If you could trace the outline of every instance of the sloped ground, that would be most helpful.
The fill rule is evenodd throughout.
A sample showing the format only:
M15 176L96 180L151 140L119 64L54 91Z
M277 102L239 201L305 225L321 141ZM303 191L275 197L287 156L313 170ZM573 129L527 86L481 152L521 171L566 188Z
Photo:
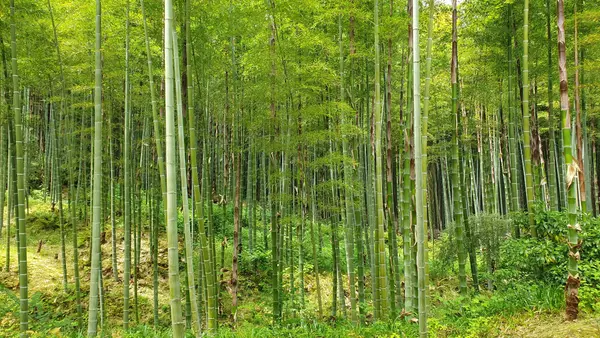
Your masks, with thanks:
M27 241L28 283L31 310L40 312L37 301L49 306L47 310L54 313L56 318L69 316L69 320L54 325L72 325L77 316L73 267L72 227L65 222L67 285L66 294L63 285L63 272L57 210L51 211L49 202L45 203L41 200L30 199L30 212L27 217L28 235ZM14 239L14 220L11 225L10 263L8 272L6 268L6 227L3 226L0 247L0 318L0 337L11 336L6 332L18 332L18 319L14 316L18 311L18 270L16 241ZM112 271L110 230L105 236L106 242L102 244L102 255L103 277L106 316L110 319L109 325L122 326L123 254L123 236L117 236L118 280L114 278ZM152 267L149 252L148 234L142 234L139 268L138 295L140 321L153 322L152 300L153 296ZM87 240L89 229L79 224L78 244L81 298L82 309L85 317L89 291L89 240ZM166 275L166 267L159 265L159 290L168 290ZM133 280L133 273L129 284L131 309L130 322L135 323ZM168 292L158 292L159 304L168 304ZM163 307L159 309L160 320L168 322L168 308ZM31 329L48 328L44 325L37 325L34 312L30 321ZM159 251L160 259L166 262L166 250ZM52 318L41 317L40 319L52 320ZM69 213L65 208L65 219Z
M583 314L580 319L573 322L565 321L563 315L557 314L555 315L537 315L526 319L519 325L506 331L506 337L542 338L561 338L565 337L574 338L585 338L600 337L600 318Z

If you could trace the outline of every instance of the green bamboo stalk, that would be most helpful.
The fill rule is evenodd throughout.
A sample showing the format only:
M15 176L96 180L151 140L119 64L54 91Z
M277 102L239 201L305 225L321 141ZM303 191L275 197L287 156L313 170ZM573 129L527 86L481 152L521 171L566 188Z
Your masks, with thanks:
M246 188L246 200L248 205L247 212L247 217L249 225L249 233L248 231L249 239L248 243L249 245L249 252L254 253L255 231L255 195L254 190L256 186L256 182L255 165L254 163L255 159L254 144L252 140L252 136L250 134L248 137L249 146L248 144L248 161L247 165ZM252 114L250 117L250 124L252 124Z
M145 43L148 68L149 85L153 120L154 135L158 164L160 181L160 185L162 197L163 208L165 211L167 206L166 191L165 165L162 138L160 130L160 119L158 113L158 103L156 98L151 54L150 47L150 40L149 40L147 23L144 4L144 0L140 0L141 10L142 14L145 38Z
M54 139L52 135L52 125L51 121L52 117L50 106L51 108L51 103L46 103L44 99L45 112L43 113L48 116L46 118L47 127L46 140L47 138L46 157L46 161L45 166L47 166L46 170L48 174L47 183L47 192L45 193L50 194L51 204L55 206L56 200L54 185L55 171L54 172L55 167L53 166L54 162Z
M152 256L153 278L153 310L154 328L156 329L159 324L158 303L159 288L158 275L158 226L160 218L159 216L160 204L160 198L155 193L156 179L156 175L153 173L151 183L152 197L150 210L151 214L151 227L152 233L151 244ZM159 191L159 195L163 194Z
M509 29L509 35L507 48L508 52L508 97L509 119L508 132L509 136L510 168L511 194L511 210L514 212L519 210L519 198L518 181L517 168L518 164L517 157L517 143L515 139L515 125L516 115L514 101L515 97L514 88L515 90L513 65L514 61L512 52L513 41L512 30ZM512 11L512 4L508 4L509 19L510 21L509 26L512 27L513 16ZM515 225L514 233L516 238L519 231L518 226Z
M272 196L274 195L277 184L269 179L269 194L271 217L271 231L272 273L271 279L272 289L272 299L273 319L274 323L280 322L279 291L279 274L278 247L279 228L277 210L277 204ZM271 123L271 131L270 142L274 143L276 134L278 130L276 123L275 89L276 69L275 61L276 55L275 47L276 35L275 21L273 12L274 6L273 1L268 1L269 8L267 13L269 17L270 32L269 55L271 72L270 73L270 101ZM270 157L269 166L269 172L273 172L277 169L276 159L277 153L272 153Z
M551 8L550 4L550 0L546 0L546 10L547 44L548 57L547 76L548 114L549 136L549 152L548 175L551 209L554 210L559 210L559 198L560 194L559 190L559 185L557 185L556 164L556 141L553 102L553 90L552 69L553 65L552 60L552 39L550 17Z
M24 144L29 144L30 133L29 131L30 109L30 92L29 88L25 87L23 93L23 100L24 102L23 107L25 111L22 117L23 129L23 140ZM25 198L24 202L25 208L25 215L29 215L29 179L28 175L29 163L29 152L28 147L24 147L24 152L23 156L24 166L23 172L24 180L24 192Z
M306 164L305 161L305 154L303 146L298 145L298 156L297 160L299 172L298 173L299 196L300 216L301 218L300 223L300 227L298 230L298 239L299 243L298 248L299 267L300 277L300 308L305 309L305 293L304 270L304 244L305 226L307 202L306 187L306 182L304 170ZM302 134L301 119L299 119L298 130L298 135L300 138Z
M354 240L356 244L358 260L357 268L358 290L358 305L360 318L359 318L361 325L364 321L366 304L365 303L365 266L364 268L365 258L363 236L365 226L361 216L361 212L360 208L355 208L355 218L359 220L355 225L356 227L354 232L355 236ZM360 193L361 197L357 197L357 201L361 204L358 205L364 205L364 201L363 194Z
M89 170L89 180L87 185L82 184L83 186L83 198L84 202L83 207L83 219L89 222L91 226L93 223L93 182L94 178L93 174L94 158L94 135L90 134L90 142L89 161L90 165ZM90 118L90 126L94 126L94 114L90 114L87 116L85 116ZM90 207L89 215L88 219L88 206L87 199L88 195L87 190L88 186L90 192L89 197L90 195L89 209ZM84 164L83 178L82 182L85 182L87 175L86 167ZM93 252L91 249L88 256L90 263L92 259ZM92 226L90 229L90 238L92 238L93 234ZM101 262L101 257L98 261ZM100 228L100 233L102 230Z
M200 180L198 172L197 147L196 122L194 104L194 91L192 79L193 75L190 62L192 54L190 20L189 21L190 9L190 0L186 0L186 40L187 68L186 73L188 77L187 82L187 94L188 104L187 108L190 143L190 154L192 173L192 182L193 188L195 209L198 214L197 221L201 247L201 256L202 268L204 272L204 279L201 283L204 287L206 295L207 316L206 321L207 330L209 334L216 332L217 328L215 286L215 274L210 257L209 238L207 238L205 230L202 194L200 190ZM203 164L203 172L210 172L209 165ZM208 184L204 184L203 189L209 190ZM204 157L207 149L203 149L203 155ZM212 204L212 200L208 199L207 202Z
M28 323L28 283L27 260L26 223L25 222L25 209L24 205L25 201L24 164L23 156L24 154L23 135L23 125L21 113L20 98L19 75L17 65L16 26L16 22L14 0L10 0L10 5L11 27L10 25L11 43L11 59L13 83L13 111L16 161L17 189L17 198L16 215L18 231L19 253L19 265L20 305L20 337L27 337Z
M10 272L10 246L11 238L10 229L11 219L15 212L16 194L15 192L16 182L14 154L14 128L13 124L9 119L8 141L8 153L7 157L8 167L7 175L8 185L7 219L6 254L6 271Z
M143 233L142 214L143 194L142 192L145 187L147 193L146 174L144 168L146 168L145 146L142 144L141 148L142 148L140 160L140 164L138 167L138 182L136 191L137 201L137 217L134 247L134 307L136 324L140 324L139 307L140 309L139 294L139 289L140 273L141 243ZM144 118L143 137L140 141L145 142L147 134L147 118Z
M7 188L7 167L6 163L8 158L7 151L7 131L3 121L0 121L0 159L2 159L2 163L0 163L0 236L1 238L2 229L4 222L4 209L5 199ZM0 100L3 100L3 95L0 95ZM7 230L7 237L10 238L10 237Z
M145 40L145 49L147 58L150 95L153 121L153 131L155 143L156 154L159 172L160 188L162 199L162 206L165 211L165 223L168 229L167 198L167 188L165 163L162 139L160 128L160 122L158 112L158 103L156 98L153 71L153 64L152 60L146 15L145 11L144 0L140 0L140 5L142 14ZM158 249L158 238L155 238L155 250L157 255ZM160 217L158 217L156 227L160 229ZM157 208L156 213L160 215L160 208ZM167 230L168 235L172 233ZM157 287L157 283L155 283L155 290Z
M100 327L100 331L104 330L105 326L105 322L104 293L105 293L104 288L102 273L100 273L99 276L98 289L99 287L99 305ZM100 254L100 262L102 261L101 252ZM102 269L100 266L100 271L102 271Z
M277 240L277 251L278 269L279 267L277 284L278 292L278 296L277 300L278 304L278 318L282 319L283 315L284 294L283 289L284 261L285 262L284 256L286 247L285 239L286 233L286 226L283 222L291 213L289 210L289 204L284 204L284 198L289 194L287 181L288 175L288 156L285 150L281 152L281 161L279 181L279 209L281 222L279 225ZM288 125L285 135L281 134L280 144L284 144L284 149L288 150L290 132L289 123L289 111L286 111ZM289 232L290 220L287 218L288 234ZM292 276L290 275L290 281Z
M530 136L531 132L530 125L530 113L529 92L530 88L529 73L529 17L529 0L524 0L523 43L523 70L522 74L523 88L522 108L523 112L523 142L526 185L527 208L528 214L530 231L533 238L537 237L537 232L535 227L534 208L535 195L534 194L532 169L531 160Z
M195 278L193 258L193 251L190 220L188 196L187 175L184 129L182 95L181 80L177 34L175 30L172 31L173 41L173 54L177 108L177 118L178 136L179 156L180 182L183 208L185 250L185 256L187 276L187 289L190 299L193 330L198 338L201 334L201 330L195 284L194 282Z
M340 257L338 233L338 218L336 214L337 206L336 202L338 197L337 191L335 184L337 178L336 174L337 170L336 164L332 161L328 163L329 178L331 187L330 204L332 208L328 214L331 231L331 237L332 261L333 265L332 274L333 281L332 282L332 290L331 294L332 298L332 303L331 316L336 319L337 316L338 302L340 299L340 292L341 284L339 272ZM332 139L329 137L329 156L333 158L334 151ZM333 129L332 122L328 121L328 127L331 131ZM340 305L340 309L344 308Z
M403 214L402 226L403 240L404 274L405 284L405 292L404 296L405 308L405 312L409 313L413 313L417 304L413 304L413 287L411 273L412 266L411 261L412 246L413 236L411 228L410 209L410 160L410 148L408 132L408 121L405 121L405 141L403 161L402 183L403 189L401 197L401 201Z
M358 141L358 169L356 172L356 181L360 180L363 182L361 191L355 194L355 202L359 207L355 208L355 239L358 257L358 264L357 268L358 278L358 303L361 325L364 321L366 303L365 298L365 257L363 237L365 231L368 227L368 209L366 193L366 172L364 164L366 160L366 156L364 152L365 148L365 136L359 136ZM358 126L360 129L364 129L364 111L362 103L360 106Z
M412 247L414 239L411 223L411 184L410 171L412 153L410 117L413 110L413 74L412 69L409 65L412 59L413 39L412 20L408 20L408 51L406 60L407 66L407 110L408 114L403 118L404 142L404 153L402 169L402 192L401 199L403 214L402 218L403 228L403 248L404 266L405 288L405 312L413 314L417 306L414 291L414 286L412 276L412 272L414 267L412 253ZM407 6L408 15L412 18L413 5L412 1L408 1Z
M380 316L380 310L377 286L378 281L376 272L377 264L377 256L375 253L375 233L376 221L375 198L374 165L375 161L372 143L365 146L369 155L365 157L366 166L365 186L367 198L368 221L368 225L365 229L367 238L367 249L371 278L371 291L373 303L373 315L374 319L378 319ZM373 137L372 113L369 124L371 140Z
M584 73L584 58L585 54L583 48L580 50L581 58L581 69L580 73L581 79L581 98L582 120L582 128L583 146L584 154L583 159L584 173L583 173L587 188L585 193L586 193L587 212L597 216L596 208L594 206L594 191L596 188L594 185L594 177L592 169L593 167L593 155L588 134L588 115L586 103L586 87Z
M421 117L420 70L419 22L419 0L413 0L413 4L412 23L414 44L413 53L413 89L414 129L415 133L414 137L415 149L415 170L416 174L415 185L416 222L415 231L417 246L417 255L416 260L418 280L418 302L419 324L419 337L427 337L427 320L426 287L426 263L427 259L425 250L427 229L424 221L426 217L424 213L424 204L426 204L423 189L426 189L426 172L423 176L423 169Z
M383 169L381 142L382 120L380 84L379 53L380 55L379 36L379 9L378 0L375 0L374 17L375 27L374 25L375 47L375 73L374 78L375 84L374 115L375 153L376 199L377 217L375 237L374 240L376 244L375 249L375 253L378 258L378 264L376 269L377 287L377 293L376 295L379 300L380 314L381 318L385 318L388 313L388 298L386 293L387 287L385 242L384 235L384 224L383 189L382 167Z
M74 174L75 160L73 154L73 149L75 146L75 130L74 113L71 119L71 132L69 138L68 156L69 178L69 203L70 219L73 229L72 239L73 251L73 271L75 286L75 296L77 312L78 326L81 330L83 326L83 311L81 303L80 283L79 272L77 234L77 225L78 221L77 216L77 208L76 206L78 198L78 192L75 191ZM79 166L79 172L81 172L81 166Z
M460 183L461 195L462 200L461 204L464 226L464 235L463 237L466 241L466 248L468 252L472 278L472 285L475 292L479 291L479 282L476 251L477 241L475 235L474 230L469 221L469 185L465 182L471 182L471 191L475 191L475 185L481 186L481 175L479 175L479 183L475 183L476 180L473 168L473 157L469 147L461 147L466 148L471 156L467 156L468 160L464 160L462 154L467 152L466 150L458 153L458 179ZM468 136L467 123L464 124L463 133ZM460 86L457 90L457 96L460 100ZM479 201L474 197L474 203L479 206ZM476 215L480 212L477 206L474 211ZM481 169L481 161L479 161L479 173L483 172ZM466 118L463 107L463 118ZM457 66L457 75L458 73L458 64ZM467 163L465 168L465 161ZM474 193L475 197L478 195Z
M458 93L459 88L458 81L458 62L457 39L457 11L456 0L452 0L452 50L451 73L452 95L452 111L455 118L455 132L453 136L452 169L452 177L454 208L454 215L459 267L459 289L461 294L466 294L467 290L467 286L465 268L466 255L465 255L464 232L464 219L466 215L463 214L463 201L462 196L465 192L461 190L464 182L459 179L459 135L461 123L459 110Z
M469 201L466 191L466 182L468 182L473 175L469 165L465 169L463 158L459 155L458 178L461 183L461 195L462 201L461 206L464 225L464 238L466 241L466 247L468 254L472 277L472 286L475 292L478 292L479 288L479 283L477 259L476 253L477 241L473 227L469 220L469 209L468 202ZM476 213L478 212L476 208Z
M390 254L389 261L389 272L390 318L394 321L397 315L397 308L401 308L401 290L400 275L398 257L396 232L398 228L397 206L395 196L396 185L393 176L393 155L392 128L392 41L390 36L387 40L387 62L385 76L385 92L384 104L386 116L386 198L385 206L387 218L388 234L389 238L388 243L388 249ZM393 1L390 1L390 17L393 17Z
M177 196L175 135L174 97L173 88L174 79L173 78L173 32L174 28L173 19L174 18L172 0L165 0L164 54L165 62L165 114L166 125L165 129L166 149L166 157L167 219L167 234L168 256L169 276L171 319L174 338L180 338L184 337L185 324L182 314L181 294L179 272L177 221Z
M268 182L267 173L268 169L266 159L266 152L262 150L261 155L261 178L262 192L261 196L262 212L261 220L263 225L263 247L266 251L268 247L267 232L268 225L267 216L267 205L270 205L270 203L267 203L268 198L267 197L267 187L269 186Z
M490 145L489 150L490 159L492 168L491 175L492 182L493 186L492 191L492 209L494 213L500 214L501 206L499 198L500 191L499 190L499 157L491 154L499 154L500 152L498 145L497 124L498 126L497 115L495 112L492 112L492 116L491 120L488 124L488 136ZM498 111L501 111L501 103L498 108Z
M582 88L580 79L581 67L579 60L582 52L579 47L578 39L579 31L578 6L578 0L574 1L574 38L573 42L574 48L574 67L575 71L574 86L574 106L576 115L575 119L576 127L576 158L580 166L579 171L581 173L582 179L577 180L579 191L579 197L582 212L587 213L588 211L588 206L590 206L589 211L592 211L591 202L586 199L590 195L589 182L589 177L587 161L587 154L585 151L584 129L587 129L582 120L586 120L582 116L582 107L581 96Z
M417 242L417 260L419 295L419 337L428 337L428 331L427 321L428 313L427 297L428 279L427 227L428 223L427 202L427 170L428 164L427 151L428 113L429 115L431 75L432 45L434 6L434 0L429 0L428 33L426 49L426 69L423 113L421 117L420 104L420 67L419 32L419 0L413 0L413 33L415 46L413 50L414 96L414 115L415 145L416 194L417 218L416 232Z
M61 163L60 154L58 150L58 139L56 135L56 124L53 129L54 129L54 137L56 141L55 153L56 165L56 179L56 187L58 196L59 214L59 226L61 230L61 255L63 275L63 282L66 293L67 291L67 276L66 253L65 242L64 219L63 205L62 190L62 180L60 175L61 167ZM54 125L57 122L53 121Z
M488 116L486 113L485 108L478 104L475 109L476 115L478 118L478 122L476 127L477 143L477 150L479 170L479 174L478 176L482 184L476 188L481 196L481 213L492 213L492 198L490 189L491 181L491 158L489 161L487 155L490 151L489 146L486 141L490 141L485 129L484 124L488 124Z
M14 198L13 197L14 183L12 179L13 166L12 161L12 155L13 149L12 140L15 138L12 134L12 124L9 120L7 131L7 153L5 159L7 163L6 165L7 169L6 173L7 195L7 211L6 234L6 252L5 271L10 272L10 251L11 237L10 228L12 213L14 208L13 205Z
M91 266L89 307L88 314L88 337L95 337L97 333L98 319L98 301L99 283L101 270L100 265L100 244L101 210L102 174L102 71L101 48L101 0L96 0L96 21L95 44L95 78L94 101L95 108L94 113L94 147L93 151L94 159L93 163L94 167L93 180L93 217L92 230L91 251L92 255Z
M193 269L193 252L188 249L188 243L191 239L189 209L186 168L185 161L186 156L185 151L185 146L183 134L183 121L180 117L183 113L183 106L181 82L181 76L179 64L179 56L176 29L173 32L173 54L175 81L175 92L177 113L176 117L177 121L177 131L178 135L176 145L179 151L179 156L175 157L180 160L179 171L184 170L184 174L180 174L180 181L184 229L184 253L186 273L190 262L190 256L191 258ZM184 283L185 287L183 291L185 299L184 309L186 329L192 329L192 307L190 293L190 286L195 290L193 286L194 279L189 277L189 272L184 275ZM195 316L194 319L194 328L197 326Z
M316 246L317 244L315 237L314 225L316 221L316 192L315 194L316 186L316 171L313 171L312 179L312 183L310 191L311 193L311 215L310 232L312 251L316 286L318 309L319 318L323 317L323 312L322 297L320 281L319 266Z
M296 213L296 195L293 190L294 190L293 182L294 170L293 164L290 164L290 177L292 177L292 183L290 189L290 193L292 198L291 207L288 203L288 214L290 215L288 223L287 235L288 261L290 283L289 302L291 303L292 317L295 316L295 312L297 309L295 299L296 288L295 284L294 267L294 250L293 233L294 235L293 226L293 218ZM288 135L289 137L290 122L288 118ZM289 148L289 141L286 147Z
M135 319L138 325L140 321L139 316L139 305L138 288L140 276L139 275L139 269L141 250L142 224L142 189L146 186L146 191L148 190L146 177L147 159L147 155L146 153L147 147L145 143L149 133L148 122L148 118L145 116L142 128L143 131L141 136L140 157L138 168L138 176L136 180L134 198L136 206L134 220L135 220L134 233L134 265L133 269L134 279L134 305Z
M582 143L583 153L582 159L583 165L583 174L586 187L588 187L585 191L587 212L596 216L596 210L594 206L593 191L595 190L593 172L592 170L593 166L593 154L591 150L588 134L588 128L587 117L588 115L586 101L586 88L584 67L585 61L585 51L584 47L579 48L580 60L580 74L581 108ZM582 7L580 11L584 11ZM583 1L581 6L583 7Z
M62 182L60 179L60 161L58 157L60 154L55 150L55 158L58 162L57 178L60 183L58 184L59 210L59 221L61 230L61 252L63 272L63 282L66 293L67 291L67 280L65 246L65 240L63 219L62 198ZM62 59L60 51L55 23L51 4L49 0L48 1L48 7L53 29L54 42L56 48L58 61L60 69L61 83L61 112L64 112L65 106L64 107L65 99L65 83ZM56 125L54 125L54 136L57 146L54 148L56 149L58 145L58 140L56 137ZM26 185L28 180L26 178ZM59 121L60 119L60 113L59 115ZM26 186L26 191L28 190ZM27 160L26 165L27 167Z
M566 316L567 320L575 320L578 316L578 305L579 301L578 294L580 279L578 272L578 262L580 258L579 250L581 243L578 233L582 230L577 220L577 211L576 188L575 183L579 169L577 162L573 160L572 150L571 119L569 108L568 83L566 54L564 20L564 0L558 0L557 6L558 20L557 19L558 32L557 37L558 45L560 92L561 119L563 143L563 155L567 166L565 176L568 200L568 235L567 235L569 250L567 269L568 275L565 288L566 310Z
M115 198L114 179L113 148L112 133L109 139L110 175L110 208L111 230L112 263L113 276L116 282L118 282L118 272L116 248L117 244L116 235L116 230L115 211L114 204ZM108 130L113 130L110 126Z
M332 287L331 294L332 300L331 315L332 319L337 317L338 298L339 275L337 272L339 263L338 250L336 250L337 244L337 227L336 223L334 219L333 212L329 213L329 221L331 230L332 268Z
M415 230L416 222L416 200L412 199L411 204L410 214L411 220L412 239L411 248L410 267L411 265L410 273L411 283L413 287L412 295L414 296L412 301L418 316L418 277L416 261L417 261L417 249L416 228ZM411 183L410 192L411 196L415 196L415 188L416 184L415 179L411 177ZM415 125L413 121L411 121L411 125ZM414 147L413 149L413 157L414 155Z
M127 331L129 327L130 297L131 261L131 203L132 197L131 180L132 176L131 169L131 137L130 133L131 123L131 116L129 94L129 0L126 1L126 27L125 50L125 81L124 104L124 148L123 152L124 172L124 216L123 220L124 226L124 251L123 284L123 296L124 300L123 313L123 330Z
M449 171L450 171L448 164L447 156L444 156L443 161L442 175L443 193L444 202L445 206L445 213L446 217L445 224L449 224L453 217L453 203L448 203L451 198L451 189L449 181L450 181L450 175Z
M238 292L238 266L239 254L241 250L241 242L240 237L242 230L240 223L241 219L240 194L241 196L241 170L242 154L240 150L240 143L241 126L239 120L239 110L237 93L238 79L235 44L236 38L232 35L230 38L231 58L233 78L233 98L234 112L231 126L232 130L231 134L232 138L231 145L233 174L231 178L232 195L234 200L233 213L233 224L234 222L233 237L232 266L231 282L232 290L232 316L235 325L237 322ZM229 11L231 11L233 7L230 1ZM229 18L234 18L231 14Z
M52 137L47 137L45 144L44 153L44 177L43 181L44 193L44 202L46 201L47 195L50 191L51 185L50 186L51 172L50 174L51 166L50 164L51 158ZM50 135L50 125L49 120L48 105L46 104L46 100L43 100L44 106L43 116L44 128L45 135Z
M344 229L344 237L346 257L346 261L348 278L350 297L350 312L351 320L355 325L359 324L358 317L356 311L356 299L355 282L353 258L354 257L353 238L353 231L355 226L354 221L354 207L352 193L351 181L352 175L351 170L351 166L346 164L343 167L344 182L345 186L344 197L346 217L346 223ZM341 14L338 18L339 55L340 81L340 102L345 103L344 66L344 56L342 38L342 21ZM342 133L342 152L345 159L348 155L347 135L345 134L343 125L345 122L343 111L341 115Z
M217 320L218 316L217 298L219 295L219 285L217 282L216 248L213 214L212 185L212 169L210 165L209 156L207 146L207 142L203 142L203 163L206 170L206 174L204 183L206 187L206 195L205 197L208 203L207 212L207 216L209 251L209 259L212 266L214 283L213 287L214 289L215 305L212 312L209 313L215 321L215 327L218 323ZM210 311L209 307L206 311ZM206 138L208 142L208 136Z
M390 314L395 318L397 309L402 309L403 304L403 299L401 277L400 278L401 268L399 258L397 233L400 231L400 226L397 212L398 208L396 194L397 181L392 178L394 173L392 167L394 165L392 157L393 149L388 147L389 157L388 162L390 166L389 169L389 179L387 184L388 194L388 216L392 222L388 221L389 244L390 258L390 273L394 275L390 279L390 304L394 301L394 313ZM391 111L388 117L388 140L389 138L388 144L391 144ZM388 95L391 101L391 91Z

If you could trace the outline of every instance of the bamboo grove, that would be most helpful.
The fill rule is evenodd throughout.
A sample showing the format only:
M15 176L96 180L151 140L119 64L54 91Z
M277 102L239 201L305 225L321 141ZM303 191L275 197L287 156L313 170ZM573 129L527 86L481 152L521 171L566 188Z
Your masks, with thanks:
M27 337L31 323L28 287L40 282L28 277L28 253L38 245L27 240L32 200L41 198L59 217L61 289L76 302L76 328L91 337L120 325L125 332L143 320L156 327L170 325L173 337L216 335L221 325L235 328L251 316L247 299L258 290L268 293L268 316L274 325L293 318L344 319L359 327L377 321L418 323L419 337L429 336L428 316L432 310L430 269L441 232L449 231L455 247L457 290L465 298L483 289L494 290L492 252L502 238L479 239L480 219L491 214L507 220L525 214L526 222L511 222L502 237L539 239L538 213L548 209L567 213L565 246L569 247L564 274L566 318L578 318L582 219L600 214L600 149L596 149L600 57L595 30L600 13L598 2L534 0L368 1L264 0L220 1L178 0L98 0L92 2L0 0L0 53L0 230L5 248L3 271L18 271L21 337ZM9 256L16 246L18 257Z

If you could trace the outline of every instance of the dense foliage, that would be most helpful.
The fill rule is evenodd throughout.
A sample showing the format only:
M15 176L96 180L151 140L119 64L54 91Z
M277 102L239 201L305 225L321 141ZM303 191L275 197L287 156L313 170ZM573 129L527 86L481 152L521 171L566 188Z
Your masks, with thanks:
M520 315L565 315L567 320L596 318L600 301L600 152L597 148L600 88L599 1L499 0L430 1L356 0L215 0L118 0L74 1L0 0L0 233L2 237L0 289L0 336L57 335L206 336L493 336L520 335L512 325Z

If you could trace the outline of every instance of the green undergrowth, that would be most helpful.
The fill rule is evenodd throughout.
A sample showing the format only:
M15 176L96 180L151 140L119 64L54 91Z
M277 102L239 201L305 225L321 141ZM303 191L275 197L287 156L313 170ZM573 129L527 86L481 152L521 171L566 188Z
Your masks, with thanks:
M580 294L582 319L579 324L563 322L564 301L563 286L565 271L566 243L561 225L563 213L538 213L537 223L540 239L515 238L510 234L512 225L521 221L522 214L512 215L510 219L492 215L484 215L470 220L478 246L479 292L474 292L469 263L467 267L469 294L465 296L458 295L456 251L452 236L453 226L430 243L429 328L431 337L529 337L529 332L537 333L533 337L555 337L538 331L538 327L546 327L548 332L560 332L556 337L587 337L600 336L598 321L600 254L596 244L600 242L600 221L586 217L582 221L584 230L581 263L582 285ZM231 297L226 285L231 276L231 208L215 207L215 216L217 263L220 268L221 242L226 238L224 266L218 276L222 285L218 337L414 337L418 335L418 325L408 317L385 322L374 322L369 314L364 320L364 324L358 327L341 318L331 317L332 266L331 229L327 224L320 225L325 244L319 246L318 257L325 318L316 318L317 306L312 250L308 235L302 244L295 235L293 243L295 256L301 244L304 252L304 307L300 305L300 273L297 259L294 270L295 295L289 293L292 281L289 268L285 268L282 282L285 294L283 319L280 325L273 325L271 311L270 247L264 247L262 236L264 225L258 217L254 251L250 253L248 245L248 221L243 221L242 236L243 250L240 260L238 323L234 326L231 317ZM86 332L77 332L77 315L72 278L71 234L72 228L67 216L64 225L67 232L67 256L69 283L66 294L62 286L58 213L41 195L33 195L29 202L28 227L28 255L30 275L30 336L35 337L63 336L68 337L82 337ZM144 258L140 264L139 301L140 325L135 325L126 333L121 331L122 297L122 281L114 280L110 266L110 231L108 222L105 226L107 244L103 245L103 258L105 294L105 313L103 333L105 337L171 337L168 301L168 288L165 263L159 264L159 319L157 329L152 326L152 270L150 262ZM11 272L0 270L0 337L18 336L18 278L16 272L16 247L11 246ZM89 224L78 224L82 299L84 327L86 323L89 276ZM144 226L142 238L142 257L148 257L148 228ZM117 249L122 251L122 223L117 221ZM366 299L370 298L370 278L366 275ZM164 247L164 230L160 229L160 248ZM5 248L2 244L0 263L5 261ZM119 254L119 275L122 276L122 258ZM565 327L587 335L570 334ZM164 251L159 251L159 260L166 260ZM36 252L41 240L43 249ZM373 312L368 304L366 313ZM345 265L343 253L340 264ZM348 286L344 275L343 285Z
M512 330L519 328L524 319L536 317L541 315L546 317L546 325L561 323L563 298L561 290L542 285L520 286L513 289L494 292L483 292L465 297L457 296L451 285L455 285L456 280L446 280L444 287L430 287L431 309L429 321L431 337L502 337ZM395 323L378 322L356 327L342 319L327 318L319 321L309 316L284 319L281 325L272 326L268 306L268 295L260 293L245 298L243 307L257 310L253 317L240 322L235 329L230 322L223 321L217 337L416 337L418 328L417 324L399 318ZM32 311L31 332L33 337L44 337L58 333L70 337L81 336L75 330L76 319L73 299L39 293L31 295L30 306ZM2 317L0 335L8 337L15 336L18 331L18 296L11 290L1 288L0 299L3 305L0 309ZM119 326L106 326L105 331L106 336L143 337L170 337L169 321L161 321L160 326L156 331L152 326L143 325L134 327L124 335Z

